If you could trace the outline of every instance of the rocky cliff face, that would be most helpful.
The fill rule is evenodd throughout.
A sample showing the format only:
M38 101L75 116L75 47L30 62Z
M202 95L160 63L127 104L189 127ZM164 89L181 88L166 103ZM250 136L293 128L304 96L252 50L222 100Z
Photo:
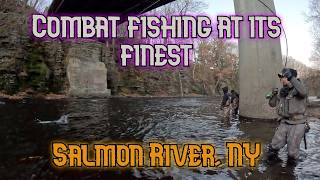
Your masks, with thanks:
M16 12L0 12L0 21L1 23L0 30L0 91L11 94L28 89L33 89L34 91L51 92L62 92L63 90L66 75L65 71L64 54L63 45L59 42L35 42L31 40L28 34L28 27L27 23L28 17Z
M27 16L20 12L8 12L2 9L0 13L0 23L1 21L0 31L0 91L9 94L14 94L21 91L42 92L66 93L73 96L106 96L111 94L106 83L110 83L114 94L116 94L119 80L118 73L114 59L114 50L104 43L94 42L83 42L79 43L52 41L45 42L41 41L33 41L29 36L28 31ZM108 73L106 66L110 69Z
M84 96L99 95L103 96L110 95L110 91L107 86L107 82L115 82L117 75L117 70L115 70L114 55L104 43L93 42L71 43L73 42L50 41L46 42L42 41L35 41L31 39L28 33L28 16L33 10L25 5L20 1L1 1L0 14L0 91L6 94L14 94L21 91L25 91L37 93L42 92L47 93L51 92L58 93L65 93L74 96ZM107 79L108 73L114 74ZM109 66L111 70L108 72L106 66ZM112 83L113 87L117 87L116 83Z
M28 13L21 10L21 7L17 7L18 1L5 1L6 4L0 7L0 91L10 95L22 91L33 93L41 92L46 93L59 93L68 94L72 96L107 96L111 93L114 95L147 95L156 96L160 95L167 96L167 95L174 96L205 93L202 84L192 79L192 70L186 70L179 75L179 71L154 72L142 70L137 70L133 68L119 69L116 60L116 53L115 42L81 42L77 43L54 41L35 41L31 39L28 33Z
M1 89L9 93L13 93L17 91L20 72L22 72L23 67L23 63L26 58L26 54L25 47L28 41L25 35L26 35L21 29L17 29L15 25L22 25L21 21L26 21L17 14L13 13L6 13L0 12L0 23L1 21L0 30L0 89Z

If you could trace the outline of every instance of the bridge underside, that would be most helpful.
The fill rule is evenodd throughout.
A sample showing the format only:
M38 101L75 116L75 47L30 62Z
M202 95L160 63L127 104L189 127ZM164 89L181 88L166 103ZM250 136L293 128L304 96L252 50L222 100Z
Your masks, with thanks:
M70 0L54 0L48 11L50 13L114 13L122 15L131 14L139 14L144 13L173 1L175 0L76 0L78 1Z

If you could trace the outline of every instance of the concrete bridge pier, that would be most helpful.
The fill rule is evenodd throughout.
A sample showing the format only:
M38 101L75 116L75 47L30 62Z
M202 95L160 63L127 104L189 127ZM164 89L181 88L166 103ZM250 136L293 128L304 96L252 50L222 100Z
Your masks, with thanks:
M239 68L240 94L240 115L244 117L264 119L273 119L277 117L274 109L272 109L268 106L268 102L265 98L265 94L275 87L279 87L280 85L277 73L283 68L280 39L270 40L255 40L249 38L248 26L242 26L241 37L239 40L239 61L240 70ZM251 15L268 14L272 14L262 3L257 0L234 0L234 3L236 14ZM274 0L260 0L263 2L275 12Z
M105 97L110 96L110 89L108 89L107 80L107 68L102 58L102 51L105 46L103 43L91 42L93 43L86 42L81 43L71 43L66 56L67 68L67 74L69 85L69 95L79 97L92 97L90 96Z

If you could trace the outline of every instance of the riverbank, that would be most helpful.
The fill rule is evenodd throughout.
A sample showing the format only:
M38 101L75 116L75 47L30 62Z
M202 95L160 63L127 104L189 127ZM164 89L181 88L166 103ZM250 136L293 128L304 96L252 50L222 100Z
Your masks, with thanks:
M0 92L0 99L15 100L20 100L28 98L29 99L39 99L50 100L54 100L67 99L68 97L68 96L63 94L59 94L49 93L50 94L40 93L34 94L24 91L25 92L20 92L16 94L12 95L10 95Z
M28 91L23 91L25 92L20 92L16 94L12 95L10 95L0 92L0 99L15 100L20 100L28 98L29 99L34 99L55 100L65 99L70 98L75 98L70 96L69 96L66 94L62 94L48 93L50 94L42 93L36 93ZM134 97L135 98L177 98L182 96L177 95L175 96L166 94L148 95L135 94L121 93L123 94L110 96L111 97L126 97L130 98ZM192 98L203 97L208 97L205 95L197 94L191 93L193 94L187 94L182 97L188 98L188 97ZM94 97L77 97L80 98L100 98L98 97L92 96Z

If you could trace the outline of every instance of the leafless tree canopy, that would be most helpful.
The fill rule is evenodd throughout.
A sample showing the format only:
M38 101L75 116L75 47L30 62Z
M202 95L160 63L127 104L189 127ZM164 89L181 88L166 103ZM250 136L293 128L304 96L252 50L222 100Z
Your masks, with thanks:
M314 51L311 60L314 61L315 65L320 68L320 0L310 0L309 9L308 19L313 25L314 46Z
M170 15L176 14L177 15L183 15L188 13L192 13L201 12L207 7L206 3L200 0L177 0L173 2L154 10L155 13L158 13Z
M51 0L0 0L0 5L1 3L0 10L2 12L19 12L23 14L27 14L33 11L44 12L47 7L48 7Z

